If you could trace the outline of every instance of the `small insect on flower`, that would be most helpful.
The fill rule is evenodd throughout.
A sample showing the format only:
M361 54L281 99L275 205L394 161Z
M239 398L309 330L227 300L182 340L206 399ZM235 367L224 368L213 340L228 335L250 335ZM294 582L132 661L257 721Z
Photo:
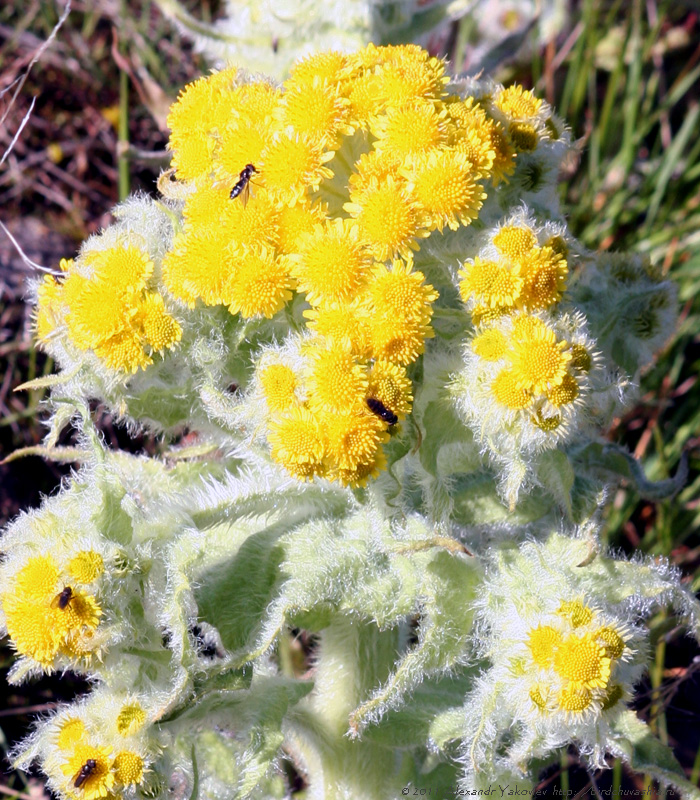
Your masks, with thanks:
M394 425L398 422L398 417L394 412L384 406L382 402L375 398L371 397L366 399L366 403L369 409L376 415L386 422L390 427Z
M66 586L61 592L54 597L51 603L51 608L56 609L65 610L68 606L73 598L73 594L72 587Z
M253 164L247 164L239 175L239 179L236 184L231 188L230 197L232 200L241 195L241 199L244 206L246 205L249 197L250 190L249 183L253 173L257 173L258 171Z
M75 788L80 788L95 770L97 766L97 762L95 759L89 758L81 767L72 779L73 784Z

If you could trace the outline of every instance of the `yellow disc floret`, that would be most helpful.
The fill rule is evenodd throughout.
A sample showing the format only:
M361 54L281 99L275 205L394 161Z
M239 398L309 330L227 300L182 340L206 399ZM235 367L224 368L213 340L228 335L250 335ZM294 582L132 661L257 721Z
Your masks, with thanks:
M528 645L532 654L532 658L536 665L542 668L546 668L552 665L556 651L562 640L561 634L554 627L541 625L534 629L531 629L529 634Z
M310 365L307 381L310 406L320 415L348 412L361 408L366 394L368 381L366 369L355 356L342 349L334 348L316 350L310 354Z
M93 583L104 571L104 561L100 553L92 550L86 550L78 553L71 559L68 565L68 571L76 582L83 584Z
M319 422L308 410L298 407L293 407L270 422L269 440L273 458L285 466L288 471L302 479L308 479L323 472L324 468L323 462L326 451L326 438L322 427Z
M282 411L297 403L296 391L299 384L296 374L290 367L284 364L271 364L260 370L259 379L269 410L273 413Z
M142 728L147 718L146 713L139 703L130 703L122 706L117 716L116 723L117 730L120 735L125 736L132 735Z
M303 235L299 239L299 253L292 267L292 274L298 283L298 290L305 293L308 301L313 305L338 301L350 300L365 283L372 263L370 254L361 239L358 225L354 221L337 219L321 225L316 225L312 233Z
M120 751L115 757L112 766L116 782L124 786L138 784L143 781L144 769L144 765L143 758L136 753L128 751Z
M610 677L611 659L606 653L606 649L598 643L590 633L583 636L571 635L558 645L554 658L554 669L559 676L571 682L572 686L591 689L598 688L605 688Z

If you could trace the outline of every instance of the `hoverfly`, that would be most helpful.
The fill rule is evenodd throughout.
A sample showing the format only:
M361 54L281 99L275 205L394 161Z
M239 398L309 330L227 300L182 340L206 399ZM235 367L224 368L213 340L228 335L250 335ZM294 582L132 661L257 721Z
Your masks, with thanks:
M366 403L369 409L376 415L386 422L390 427L394 425L398 422L398 417L394 412L384 406L384 404L378 399L371 397L366 399Z
M86 760L85 764L80 768L73 778L72 781L75 788L80 788L93 773L97 766L97 761L91 758Z
M67 608L73 598L73 594L72 587L66 586L63 590L54 597L51 603L51 608L57 608L64 610Z
M232 200L241 195L241 199L244 206L246 205L249 197L250 190L249 183L253 173L257 173L258 171L253 164L247 164L241 172L240 171L238 182L231 188L230 197Z

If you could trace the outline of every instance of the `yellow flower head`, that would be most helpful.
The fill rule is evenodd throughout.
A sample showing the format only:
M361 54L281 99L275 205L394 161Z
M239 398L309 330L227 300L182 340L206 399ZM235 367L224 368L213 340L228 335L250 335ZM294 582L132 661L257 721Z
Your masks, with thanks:
M495 106L505 115L513 119L530 119L536 117L542 105L542 100L535 97L532 91L526 90L521 85L515 85L504 89L499 94L495 101Z
M272 251L261 245L253 249L246 248L238 252L233 262L233 270L229 278L228 285L225 291L225 300L229 305L229 310L232 314L239 313L246 318L261 316L269 318L282 308L291 297L291 279L287 257L275 257Z
M125 786L130 785L139 784L143 781L144 769L144 765L143 758L136 753L128 751L120 751L115 757L112 766L114 772L114 776L117 783Z
M49 556L31 557L17 574L8 589L2 596L2 604L5 613L8 633L17 652L33 659L46 668L52 668L55 657L61 652L70 655L70 641L74 636L92 632L98 626L102 611L95 598L71 586L61 585L60 572L54 560Z
M369 251L376 260L383 261L400 255L407 259L411 257L413 249L418 250L415 238L429 235L427 231L421 229L422 220L419 206L411 197L404 186L389 176L381 184L374 180L360 192L350 194L352 202L344 204L344 209L358 220L362 238L367 242Z
M310 365L306 383L309 397L309 404L320 417L330 414L349 412L362 407L368 384L367 370L354 355L341 349L321 349L313 350L309 355Z
M550 626L540 626L530 631L529 636L528 644L534 663L541 668L546 668L552 665L556 651L562 640L561 634L557 630Z
M293 407L271 421L268 439L271 446L273 459L284 465L289 472L304 480L324 472L324 458L326 451L326 440L323 429L317 418L306 409L299 407Z
M512 370L502 370L496 377L491 385L491 392L497 402L506 407L513 410L517 410L527 408L533 401L533 397L531 392L521 386Z
M299 237L299 253L292 267L292 275L297 281L299 291L306 293L307 299L313 306L336 301L342 302L353 298L366 281L372 262L370 253L360 237L359 226L350 220L335 219L321 225L316 225L313 232Z
M569 681L571 686L588 689L603 688L607 685L610 676L611 658L607 655L605 647L601 646L590 633L582 636L574 635L568 636L557 648L554 658L554 670L561 677Z
M507 356L512 366L512 373L517 385L523 389L537 393L541 393L558 386L563 382L571 356L566 350L567 342L557 341L556 334L550 329L544 326L535 328L531 334L514 340Z
M291 206L285 205L277 211L277 243L279 250L283 253L290 254L298 252L298 246L299 238L304 234L312 233L316 225L324 223L327 219L325 206L319 203L313 204L307 201L301 201Z
M412 384L406 372L405 368L389 362L379 360L374 363L369 376L369 384L367 390L367 396L379 400L388 409L401 418L410 412L412 400Z
M88 584L94 582L104 571L104 562L102 557L98 552L90 550L86 550L78 553L71 559L68 565L68 570L72 578L77 582L81 584Z
M339 135L352 133L352 126L348 124L349 101L340 95L340 86L321 80L303 80L300 84L292 77L285 84L285 91L280 105L278 109L280 122L283 127L290 127L312 140L321 141L326 147L337 147Z
M270 412L274 413L286 410L297 403L296 391L299 383L296 373L289 366L279 363L273 363L260 370L259 377L260 383Z
M53 332L60 323L63 288L63 283L56 280L54 276L46 274L37 291L37 307L35 319L36 332L39 340L46 340Z
M557 613L568 620L574 628L589 624L593 618L593 611L579 600L563 601Z
M123 706L118 713L116 723L117 730L120 735L125 736L132 735L142 728L147 718L146 713L139 703L130 703Z
M65 751L72 750L76 744L86 738L87 732L84 724L82 720L73 716L62 723L58 732L57 743L58 748Z
M337 51L328 51L313 54L301 59L294 64L290 72L290 81L299 86L311 83L326 83L331 84L340 83L343 71L347 68L348 55Z
M307 326L319 336L325 338L330 346L340 347L362 356L367 356L369 331L367 315L362 306L357 300L352 303L331 303L318 308L313 308L304 312L304 317L308 320Z
M409 182L409 188L424 211L427 227L442 231L445 226L456 231L460 225L468 225L477 215L486 196L478 182L479 176L465 154L445 148L434 150L412 157L408 166L403 173Z
M426 101L414 105L389 108L385 114L374 118L370 123L370 131L377 138L373 146L379 153L390 152L397 158L402 160L412 155L421 153L447 143L448 136L447 112L437 110L434 103Z
M520 305L530 310L545 309L558 302L561 298L566 286L566 279L568 272L567 262L559 253L548 247L533 247L519 257L520 273L523 279L523 284L520 301Z
M315 191L323 180L332 177L332 171L323 165L333 157L333 153L323 149L323 144L315 141L310 137L299 133L286 131L277 136L261 155L260 181L267 187L269 192L283 204L288 203L292 204L304 199L307 188Z
M111 747L103 746L93 746L86 743L77 743L68 761L61 766L61 770L68 780L66 788L67 793L85 800L97 800L108 796L115 784L115 777L112 770Z
M513 225L509 225L501 228L493 238L493 243L499 252L511 259L515 260L520 259L530 253L537 243L535 233L528 227Z
M373 468L379 446L389 438L385 431L385 423L379 418L366 409L354 413L338 414L329 415L326 421L329 452L335 464L342 470L356 470L359 465L367 466Z
M503 332L497 329L487 329L476 336L472 341L472 349L478 356L486 361L497 361L504 357L508 347L507 340Z
M493 308L509 308L514 306L520 299L524 283L517 267L513 268L499 262L488 260L483 260L477 257L472 264L468 264L458 273L464 278L460 284L460 295L466 301L472 300Z

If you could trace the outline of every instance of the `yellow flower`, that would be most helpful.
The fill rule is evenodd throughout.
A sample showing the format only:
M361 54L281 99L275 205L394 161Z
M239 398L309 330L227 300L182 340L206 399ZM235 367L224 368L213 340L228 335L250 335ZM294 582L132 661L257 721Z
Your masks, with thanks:
M308 321L307 326L319 336L325 338L331 347L340 347L360 355L367 355L369 332L367 316L360 302L355 300L351 304L341 303L330 303L318 308L309 309L303 312L304 316Z
M66 720L61 724L57 739L57 744L58 748L65 751L70 750L79 742L80 742L86 737L87 733L84 723L81 719L73 717Z
M437 111L433 102L425 101L421 103L388 108L385 114L374 118L370 122L370 131L377 138L373 146L379 153L390 152L401 161L410 155L419 154L446 143L448 134L446 111Z
M583 636L571 635L559 644L555 653L553 666L556 673L561 677L569 681L572 687L591 689L606 687L610 675L611 659L606 653L606 648L598 644L591 633Z
M490 390L497 402L511 409L516 410L526 408L531 405L533 400L532 393L519 384L514 373L510 370L502 370L496 377L491 385Z
M62 772L68 779L67 793L85 800L97 800L108 796L115 783L115 777L111 769L111 762L110 755L113 748L105 746L93 746L78 742L69 760L61 766ZM80 786L75 786L76 780Z
M529 119L535 117L540 110L543 101L535 96L531 90L525 90L521 85L516 85L503 89L495 100L495 106L504 114L513 119Z
M246 248L239 252L234 261L234 268L226 289L224 301L229 303L229 310L231 314L239 313L246 318L261 316L269 318L282 308L292 296L288 261L286 257L275 257L272 251L261 245L252 249Z
M143 782L144 764L142 757L135 753L128 751L120 751L115 757L112 766L116 782L122 785L133 785Z
M358 220L362 238L367 242L370 253L380 262L399 255L407 259L411 257L411 250L417 250L416 237L429 235L427 231L421 231L421 217L419 207L406 191L405 185L400 184L390 175L381 184L375 179L359 193L351 193L351 202L344 205L344 209Z
M307 300L313 305L350 300L364 284L372 263L371 256L361 239L357 223L349 220L336 219L316 226L312 233L301 235L298 240L299 254L295 257L291 272L298 283L298 291L306 293Z
M194 308L197 299L202 299L206 305L218 305L224 302L229 280L234 267L236 251L230 248L230 237L225 229L219 227L212 230L191 230L177 236L172 250L165 257L163 263L163 280L170 293Z
M374 454L372 458L366 462L358 462L355 467L350 469L336 468L331 471L328 477L332 480L339 480L342 484L355 488L363 487L367 484L370 478L376 478L387 466L386 456L380 447Z
M609 626L605 626L594 632L598 639L602 639L608 656L613 660L619 659L623 654L625 647L625 641L617 630Z
M299 60L292 67L290 73L290 81L299 86L309 83L313 84L315 82L332 84L341 82L342 75L347 66L348 57L343 53L335 51L327 51L325 52L315 53Z
M530 253L537 243L535 233L529 228L521 226L509 225L501 228L493 238L492 242L499 252L513 260L520 259Z
M299 238L304 234L312 233L316 225L324 223L327 219L327 211L326 206L320 203L311 204L310 202L302 200L291 206L285 205L277 210L277 228L276 235L278 247L281 253L290 254L298 252L298 246Z
M568 272L567 262L561 255L548 247L533 247L519 258L520 271L523 281L520 304L530 310L545 309L559 301L566 286L566 279Z
M572 403L578 398L580 391L578 383L574 377L568 373L564 375L560 384L551 388L545 393L547 398L552 405L558 408Z
M528 123L514 122L508 126L508 135L516 151L523 152L531 152L536 149L539 139L536 127Z
M285 90L278 111L278 118L282 127L290 126L296 131L314 140L322 142L325 147L337 147L339 143L339 135L352 133L352 127L348 123L349 101L340 95L339 86L320 80L313 81L305 80L298 84L293 76L284 85Z
M507 341L505 336L499 329L488 329L477 335L473 340L471 344L473 352L481 358L487 361L497 361L505 356L507 349Z
M557 613L568 620L574 628L589 624L593 618L593 611L579 600L572 601L563 601Z
M261 156L260 178L270 193L282 203L293 203L303 199L307 189L317 190L322 181L331 177L333 173L323 165L333 157L333 151L324 151L322 143L314 141L309 137L295 132L284 132L277 135Z
M392 318L400 325L403 321L419 321L426 324L432 316L432 305L439 295L431 285L424 283L425 278L422 272L413 270L411 265L397 259L392 262L391 270L381 265L376 265L372 271L367 291L367 296L373 305L375 313L384 315L387 319Z
M378 449L382 443L388 440L388 436L385 432L385 423L379 418L366 409L355 413L337 414L329 414L326 419L326 424L329 452L334 464L342 470L355 470L361 465L373 468Z
M59 652L68 652L71 637L94 630L98 625L102 611L95 598L72 587L66 603L61 603L59 597L65 587L59 584L60 573L54 560L49 556L31 557L14 578L9 589L2 596L2 603L5 614L8 633L17 652L33 659L46 668L50 668Z
M528 645L530 649L534 663L541 668L546 668L552 665L558 647L562 640L561 634L555 629L550 626L539 625L538 627L530 630L529 634Z
M477 302L493 308L509 308L514 306L520 298L524 283L523 279L519 274L519 267L511 268L499 262L484 260L477 257L472 264L466 264L459 274L463 279L460 283L460 295L466 301L473 299Z
M486 196L477 181L479 177L465 154L449 149L440 149L412 157L408 165L402 172L409 181L409 189L425 212L426 222L428 228L442 230L446 226L455 231L460 225L468 225L477 215Z
M310 406L320 419L328 415L353 411L362 407L368 386L367 370L354 355L343 350L337 349L316 349L309 354L310 365L306 382Z
M132 735L142 728L146 720L146 713L139 703L131 703L122 706L117 716L116 725L118 733L123 736Z
M275 413L284 410L297 403L296 391L299 384L296 374L290 367L284 364L271 364L261 370L259 376L260 384L270 412Z
M268 439L271 446L272 458L280 463L292 474L304 480L322 473L324 469L323 461L326 451L326 443L324 433L317 419L306 409L299 407L293 407L271 421Z
M69 561L68 570L75 581L82 584L88 584L94 582L104 571L104 562L102 557L98 552L90 550L86 550L80 552Z
M591 704L593 699L592 694L588 688L572 685L568 685L559 693L558 700L558 704L560 709L567 712L580 713L586 710Z
M161 350L174 346L181 336L180 324L166 311L162 297L156 292L146 292L147 284L155 267L146 253L131 245L89 252L81 260L81 272L72 271L64 282L63 293L67 308L67 322L69 337L78 348L84 350L92 349L111 368L132 372L153 362L146 349Z
M45 275L37 291L37 306L35 324L37 336L40 341L45 340L49 337L60 323L63 288L63 283L58 281L51 275Z
M555 333L546 327L539 327L530 335L513 341L512 346L507 355L512 365L512 375L517 385L523 389L538 394L558 386L563 382L571 355L565 351L567 343L563 341L557 341Z
M389 362L378 360L373 364L369 377L369 384L367 390L367 397L377 399L388 409L401 418L410 412L412 400L412 383L406 372L405 368Z

